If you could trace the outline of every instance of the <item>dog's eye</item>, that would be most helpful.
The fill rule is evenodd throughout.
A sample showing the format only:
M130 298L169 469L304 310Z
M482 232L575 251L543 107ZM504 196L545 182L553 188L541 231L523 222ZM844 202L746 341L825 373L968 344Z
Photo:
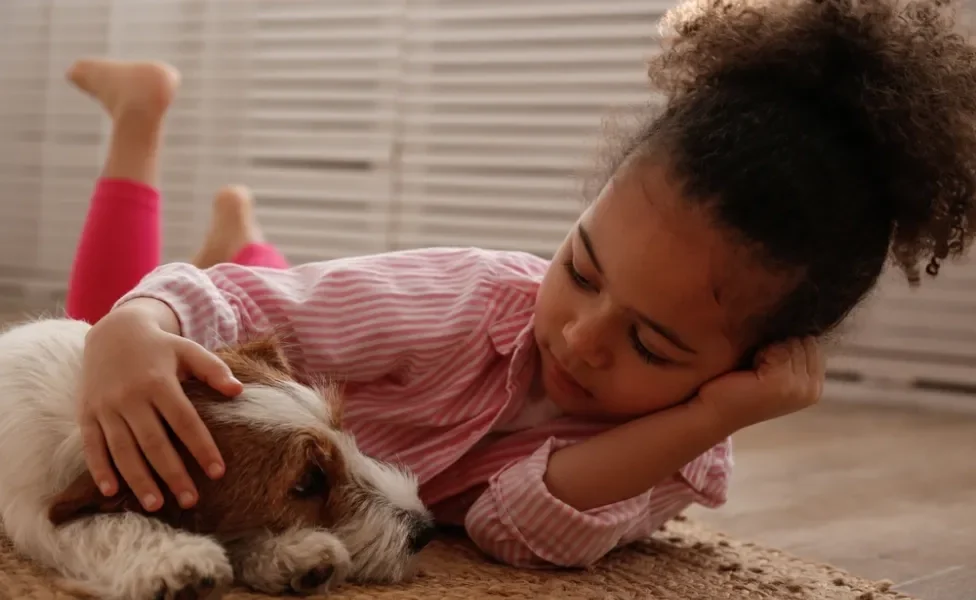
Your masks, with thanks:
M296 496L301 498L322 497L324 498L328 489L328 483L326 474L320 467L313 465L308 467L302 477L292 488L292 493Z

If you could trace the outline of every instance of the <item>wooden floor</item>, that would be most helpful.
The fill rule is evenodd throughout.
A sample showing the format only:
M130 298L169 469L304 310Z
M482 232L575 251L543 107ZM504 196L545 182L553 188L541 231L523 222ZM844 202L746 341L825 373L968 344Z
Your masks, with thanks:
M899 590L924 600L976 600L976 418L849 406L826 400L811 410L741 432L735 439L736 468L728 504L718 510L695 508L689 514L737 536L769 544L806 558L831 563L867 578L891 580Z

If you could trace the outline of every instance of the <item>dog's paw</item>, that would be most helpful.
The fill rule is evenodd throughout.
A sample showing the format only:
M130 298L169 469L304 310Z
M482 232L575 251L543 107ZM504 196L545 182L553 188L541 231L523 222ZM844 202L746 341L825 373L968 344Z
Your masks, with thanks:
M258 591L270 594L297 594L301 595L322 594L343 581L350 569L351 561L347 549L335 536L325 530L311 529L301 529L275 536L252 540L241 545L235 550L239 579Z
M307 595L315 593L322 593L328 590L332 586L335 575L335 567L330 564L328 565L318 565L294 575L288 585L287 592L295 594Z
M285 592L304 595L324 593L344 580L351 566L351 559L345 546L333 534L319 530L313 530L306 532L287 546L282 546L279 551L286 549L285 557L288 562L282 572L289 579Z
M216 582L212 577L206 576L201 577L195 573L188 573L186 578L189 582L184 585L180 583L175 585L163 584L154 596L152 600L209 600L221 597L225 590L216 589Z
M220 545L207 538L186 535L167 555L161 557L157 564L147 574L146 580L152 589L149 597L155 600L214 600L223 596L229 589L233 581L233 570L224 550Z

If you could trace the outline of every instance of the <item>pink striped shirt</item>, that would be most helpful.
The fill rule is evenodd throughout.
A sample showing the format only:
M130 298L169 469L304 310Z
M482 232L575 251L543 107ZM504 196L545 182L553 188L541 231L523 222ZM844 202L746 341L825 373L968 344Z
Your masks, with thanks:
M205 271L183 263L164 265L149 275L119 303L138 297L152 297L171 305L181 322L183 335L212 349L274 328L290 338L289 357L300 371L338 377L347 383L344 420L363 450L376 458L406 465L420 478L422 498L444 522L458 515L471 539L487 554L514 566L589 566L618 546L646 537L694 501L713 508L724 503L731 464L729 439L687 464L676 476L639 496L582 513L551 496L542 480L551 451L582 440L607 427L557 415L513 432L503 426L525 413L537 359L532 331L535 295L549 262L525 253L452 248L435 248L342 259L277 270L222 264Z

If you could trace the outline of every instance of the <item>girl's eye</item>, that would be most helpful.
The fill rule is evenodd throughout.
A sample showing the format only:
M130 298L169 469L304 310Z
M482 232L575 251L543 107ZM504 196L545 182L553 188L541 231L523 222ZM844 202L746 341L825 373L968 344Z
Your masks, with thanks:
M629 330L629 335L632 345L644 361L649 364L658 365L666 365L672 362L668 359L660 356L647 349L640 340L637 329L636 327L632 326Z
M571 260L566 260L564 265L570 278L571 278L576 286L582 289L590 291L595 291L595 288L593 284L578 272Z
M638 353L643 361L649 364L658 365L665 365L672 364L670 360L660 356L649 350L640 340L636 326L631 326L628 332L631 344ZM576 269L571 260L564 261L565 268L574 285L581 289L588 291L597 291L595 286Z

